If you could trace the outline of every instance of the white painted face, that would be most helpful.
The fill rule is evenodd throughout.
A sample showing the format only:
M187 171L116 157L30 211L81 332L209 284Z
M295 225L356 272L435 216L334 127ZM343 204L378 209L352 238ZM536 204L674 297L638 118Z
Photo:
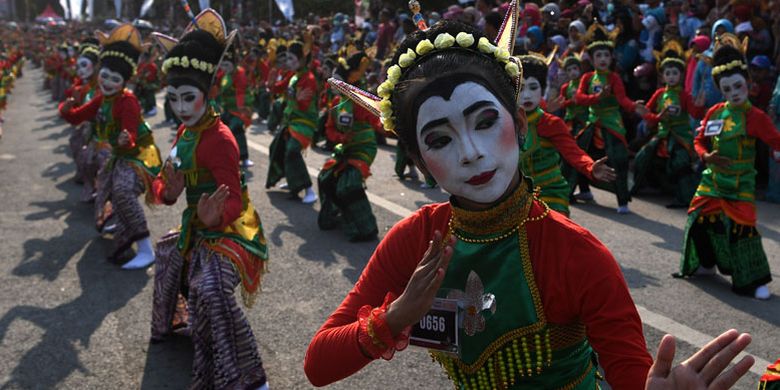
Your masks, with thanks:
M520 95L520 103L523 109L527 112L535 110L540 104L542 97L542 90L540 82L534 77L529 77L524 80Z
M746 78L741 74L734 74L726 77L722 77L719 81L719 87L726 100L732 104L739 105L748 101L748 84Z
M671 66L667 66L663 71L664 82L669 86L677 86L680 82L681 77L681 73L679 69Z
M121 74L113 71L105 67L100 69L98 76L99 86L103 95L106 96L112 96L121 91L124 87L125 80Z
M207 104L204 93L196 87L188 85L182 85L177 88L169 85L167 88L167 95L171 108L174 113L182 122L185 126L190 127L194 126L202 117L206 111Z
M565 68L565 72L568 79L569 80L575 80L580 78L581 74L581 70L580 66L576 65L569 65L569 66Z
M488 204L496 201L506 192L514 176L518 172L519 148L513 115L503 107L497 97L480 84L473 82L466 82L456 87L449 100L439 96L433 96L425 100L419 108L416 126L418 144L422 159L430 173L441 187L451 194L478 203Z
M88 81L94 73L94 65L90 59L85 57L79 57L79 58L76 64L77 68L76 71L79 78L84 81Z
M612 60L612 55L610 51L606 49L595 50L593 57L593 64L595 69L599 71L604 71L609 70Z
M224 60L220 62L220 69L227 74L232 73L235 68L235 66L232 61Z

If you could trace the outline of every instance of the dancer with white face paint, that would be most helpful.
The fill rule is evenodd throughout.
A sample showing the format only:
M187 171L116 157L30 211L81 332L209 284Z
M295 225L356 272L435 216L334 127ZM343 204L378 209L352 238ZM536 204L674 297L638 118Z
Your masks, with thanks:
M719 272L732 276L732 290L738 294L752 296L758 299L768 299L772 296L766 284L772 280L767 258L761 242L761 237L756 227L757 217L755 203L755 148L756 138L761 140L774 150L780 150L780 134L767 114L751 105L748 99L748 86L750 81L747 64L744 57L744 48L735 36L727 33L720 36L715 47L712 75L722 94L727 100L710 108L701 123L694 141L696 152L706 166L694 197L690 204L680 267L679 277L714 274L716 265Z
M162 237L156 245L155 278L152 317L152 340L161 341L175 333L190 334L195 351L193 364L191 389L268 389L266 376L253 333L248 321L238 304L234 292L239 287L246 306L251 307L259 290L261 277L268 261L267 247L259 217L249 197L245 180L239 165L239 148L231 132L208 102L208 92L213 85L220 58L235 36L235 32L227 33L221 17L214 10L208 9L195 17L196 27L190 27L180 40L156 33L154 35L167 52L162 69L167 81L167 96L172 110L182 122L163 170L153 182L155 197L159 203L173 205L184 191L187 205L182 215L180 228Z
M627 112L635 112L640 115L646 114L647 110L641 101L634 102L627 97L623 83L619 75L611 70L614 55L614 40L598 22L594 22L589 29L586 37L588 42L587 49L595 70L582 76L575 98L577 104L589 107L589 117L586 127L577 134L578 144L594 158L600 158L606 155L609 159L609 164L616 170L616 179L614 185L609 187L616 193L619 214L630 214L628 206L630 195L628 187L628 154L626 132L620 112L620 107ZM581 192L574 196L579 200L592 200L594 196L590 193L587 180L579 180Z
M219 93L217 97L217 105L222 108L221 119L231 130L238 144L242 168L249 168L255 165L249 158L245 130L251 125L253 97L248 89L248 82L245 69L236 65L236 53L231 49L220 62L217 84L219 88Z
M682 60L683 48L676 40L670 40L663 46L663 56L658 56L657 61L660 74L665 86L656 90L647 105L648 112L644 117L648 126L657 130L651 140L640 149L635 158L634 165L634 184L631 190L633 195L644 185L648 184L653 188L661 188L663 191L674 195L674 200L666 208L686 208L690 203L699 181L694 162L693 134L690 123L691 118L700 120L706 110L704 106L704 94L700 93L695 101L682 87L686 61Z
M82 195L82 200L88 201L92 199L92 195L94 191L97 170L88 168L89 164L95 164L94 158L96 143L90 142L93 135L93 120L74 127L69 140L70 149L76 164L76 182L84 184ZM76 62L76 71L78 78L77 82L66 92L66 96L74 98L77 105L81 105L91 100L98 91L96 66L98 62L99 50L99 42L94 38L89 38L81 43L79 56Z
M569 216L569 205L570 185L563 176L561 165L561 156L567 164L575 169L588 180L607 183L615 180L615 171L607 165L606 156L595 162L577 144L565 122L558 117L545 112L540 106L543 92L546 88L546 77L548 70L545 58L534 55L525 55L518 57L522 65L524 78L519 103L526 115L528 127L521 150L521 171L531 178L535 186L541 187L539 197L552 209Z
M532 185L519 167L520 138L526 134L526 114L517 102L523 72L507 50L514 46L516 23L511 18L494 46L471 26L448 20L406 37L394 56L385 81L375 95L336 81L333 86L381 118L386 130L395 132L419 168L432 175L451 196L449 202L424 206L392 228L378 246L353 289L315 335L305 356L304 371L313 385L324 386L354 374L374 359L387 359L406 348L415 332L412 327L433 331L432 322L453 330L441 336L443 351L431 349L431 356L441 365L456 388L568 389L594 389L597 385L596 352L612 389L669 389L683 376L703 387L713 380L682 365L672 370L673 341L666 337L658 351L662 358L651 371L652 360L647 352L640 320L616 261L597 239L533 195ZM717 340L732 345L719 356L731 360L751 339L732 330ZM752 358L746 358L717 380L727 387L750 368ZM433 304L446 309L447 301L461 320L429 310ZM509 13L516 21L520 10L513 0ZM705 352L702 361L715 356Z
M102 46L98 76L99 93L87 103L77 106L76 99L70 98L60 106L60 113L65 120L74 125L94 120L94 155L88 158L95 162L94 167L98 172L95 199L95 216L96 228L103 233L114 232L114 248L108 258L115 262L125 260L127 251L135 244L137 248L135 255L122 266L126 269L144 268L153 262L154 254L143 208L137 197L146 192L148 203L154 200L148 187L161 168L161 159L150 128L142 119L140 106L136 97L124 87L136 68L138 56L143 49L140 33L130 24L124 24L115 28L109 35L97 33Z

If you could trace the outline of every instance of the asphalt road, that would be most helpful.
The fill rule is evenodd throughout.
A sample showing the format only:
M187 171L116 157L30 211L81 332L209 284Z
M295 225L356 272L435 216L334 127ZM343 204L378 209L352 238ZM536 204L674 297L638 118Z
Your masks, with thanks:
M79 202L80 187L73 183L74 166L67 152L68 126L60 119L42 86L41 71L28 68L11 96L0 142L0 381L2 388L157 389L187 388L193 351L187 339L181 338L159 344L148 343L153 271L124 271L104 259L111 242L98 236L93 226L91 206ZM651 353L665 332L673 331L678 337L678 361L691 354L704 340L732 327L753 333L754 341L747 351L763 362L780 358L780 296L765 303L731 294L727 280L719 276L698 280L677 280L670 277L678 265L686 212L663 208L669 199L659 195L642 196L631 203L634 215L616 215L613 195L597 191L595 204L573 206L571 218L595 233L610 248L620 264L643 319L646 339ZM302 371L302 360L312 335L354 284L377 243L352 244L338 231L320 232L316 225L317 207L288 200L285 191L264 189L271 135L258 123L249 130L250 156L258 164L251 169L250 192L262 218L271 256L270 273L265 276L262 293L254 307L246 311L256 335L273 389L311 388ZM421 190L418 182L400 181L393 176L393 147L381 147L367 184L382 235L406 212L427 204L448 199L439 189ZM449 382L425 351L411 348L388 362L376 361L352 377L331 386L335 389L450 388ZM760 229L775 279L780 279L780 206L758 201ZM174 206L147 208L147 216L154 239L178 224L182 202ZM149 120L165 156L174 132L162 124L162 112ZM312 173L317 171L327 156L322 151L310 150L305 157ZM735 388L753 389L763 367L755 367Z

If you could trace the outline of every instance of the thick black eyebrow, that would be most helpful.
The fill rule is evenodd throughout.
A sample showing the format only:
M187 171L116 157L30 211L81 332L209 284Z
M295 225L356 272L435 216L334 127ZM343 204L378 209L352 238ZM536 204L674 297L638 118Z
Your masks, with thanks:
M474 103L465 109L463 111L463 116L467 116L477 110L486 106L492 106L496 105L492 102L483 100L484 101L479 101Z
M449 122L447 118L440 118L431 121L425 124L422 128L420 132L421 135L430 130L441 125L447 124Z

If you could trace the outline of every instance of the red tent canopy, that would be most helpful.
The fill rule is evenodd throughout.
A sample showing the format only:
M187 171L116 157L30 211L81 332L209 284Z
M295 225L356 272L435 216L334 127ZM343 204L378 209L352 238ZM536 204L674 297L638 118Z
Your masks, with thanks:
M51 6L50 4L47 4L46 8L34 19L38 22L44 23L51 20L58 21L63 20L62 16L58 15Z

